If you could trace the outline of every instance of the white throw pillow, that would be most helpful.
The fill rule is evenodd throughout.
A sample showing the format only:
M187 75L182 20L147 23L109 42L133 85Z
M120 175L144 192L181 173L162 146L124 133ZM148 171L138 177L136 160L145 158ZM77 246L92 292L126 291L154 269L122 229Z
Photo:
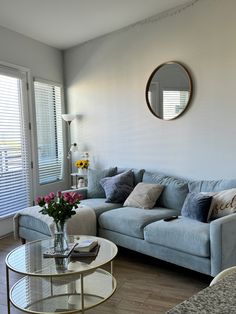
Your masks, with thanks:
M211 206L209 212L209 217L210 219L214 219L222 217L232 213L236 212L236 188L232 188L234 189L230 189L221 191L214 193L208 193L213 196Z
M157 200L161 194L163 190L164 187L160 185L156 184L142 183L138 183L134 189L125 201L124 206L134 207L139 208L149 209L153 208Z

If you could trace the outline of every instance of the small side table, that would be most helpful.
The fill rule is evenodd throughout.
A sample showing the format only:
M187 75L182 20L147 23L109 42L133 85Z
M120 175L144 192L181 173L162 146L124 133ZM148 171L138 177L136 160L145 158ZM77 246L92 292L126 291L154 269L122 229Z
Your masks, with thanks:
M71 188L73 189L77 189L83 187L87 187L87 174L82 175L76 172L74 173L69 174L71 175ZM82 187L79 183L79 179L82 178L84 179L84 184Z

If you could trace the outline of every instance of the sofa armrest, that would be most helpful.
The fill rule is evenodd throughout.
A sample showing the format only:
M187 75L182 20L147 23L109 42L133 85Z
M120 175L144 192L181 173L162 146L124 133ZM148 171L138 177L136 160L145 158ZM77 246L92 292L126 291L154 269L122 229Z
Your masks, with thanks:
M87 199L87 187L83 187L84 188L71 189L69 190L65 190L61 193L70 192L77 192L83 196L83 199Z
M216 219L210 223L210 235L211 257L211 275L215 277L218 273L227 268L236 265L236 233L235 235L236 229L236 214L232 214Z

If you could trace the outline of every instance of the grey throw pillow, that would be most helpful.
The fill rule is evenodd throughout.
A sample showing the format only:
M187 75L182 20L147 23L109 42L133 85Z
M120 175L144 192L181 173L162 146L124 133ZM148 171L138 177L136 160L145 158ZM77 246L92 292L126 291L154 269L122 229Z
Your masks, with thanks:
M160 185L156 184L144 183L138 183L132 192L126 200L124 204L124 206L134 207L139 208L149 209L153 208L157 200L161 194L163 190L164 187Z
M208 215L211 205L212 200L212 196L206 195L202 193L198 193L190 192L187 196L183 205L183 207L181 211L181 215L202 222L206 223L208 220Z
M134 175L132 171L131 170L114 176L101 179L100 182L105 192L107 201L105 202L110 203L123 203L132 191L134 186Z
M89 169L88 172L88 186L87 197L90 198L106 198L104 190L101 185L100 182L101 179L107 177L111 177L117 174L117 167L114 167L112 168L101 170Z

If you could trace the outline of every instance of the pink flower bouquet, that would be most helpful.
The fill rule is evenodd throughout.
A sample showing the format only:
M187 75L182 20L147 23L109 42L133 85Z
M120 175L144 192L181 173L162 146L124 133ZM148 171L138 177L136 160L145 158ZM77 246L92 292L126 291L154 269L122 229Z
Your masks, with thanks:
M63 193L59 191L56 196L54 192L52 192L47 195L43 197L37 197L36 199L36 203L42 208L40 211L42 214L47 215L53 218L56 224L58 223L63 224L65 223L67 219L72 218L70 217L76 214L76 213L75 209L78 208L78 203L79 205L81 198L82 200L82 195L76 192L67 192Z

